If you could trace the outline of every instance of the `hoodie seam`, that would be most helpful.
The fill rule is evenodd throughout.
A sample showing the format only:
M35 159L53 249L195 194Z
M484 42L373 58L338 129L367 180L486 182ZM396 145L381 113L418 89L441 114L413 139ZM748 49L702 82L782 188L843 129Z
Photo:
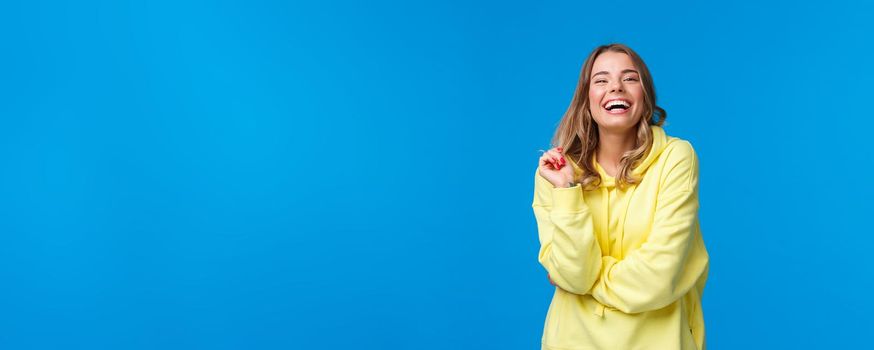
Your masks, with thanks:
M676 147L683 143L688 144L689 148L689 155L667 164L662 172L660 183L660 187L663 187L670 178L674 169L686 162L691 163L689 171L679 175L687 177L683 181L683 188L679 191L694 191L693 181L697 170L697 158L690 142L678 138L676 142L669 143L666 147L665 152L661 155L670 158L673 152L677 152ZM675 146L670 145L675 143L679 144Z

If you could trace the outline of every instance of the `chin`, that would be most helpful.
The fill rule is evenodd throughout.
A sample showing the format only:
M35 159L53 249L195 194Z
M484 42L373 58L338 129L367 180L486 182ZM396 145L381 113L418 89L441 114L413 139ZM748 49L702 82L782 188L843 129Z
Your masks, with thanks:
M626 131L636 127L639 121L639 117L632 120L622 116L605 115L600 121L596 120L596 123L600 128L612 131Z

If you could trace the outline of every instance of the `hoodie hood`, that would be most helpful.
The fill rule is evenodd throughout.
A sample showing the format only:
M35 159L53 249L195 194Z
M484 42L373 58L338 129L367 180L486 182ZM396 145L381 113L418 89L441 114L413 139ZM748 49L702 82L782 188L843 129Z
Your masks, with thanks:
M655 125L650 125L653 136L653 144L649 151L644 157L638 166L632 169L632 176L639 177L646 173L647 169L657 160L659 156L669 143L669 138L662 127ZM605 171L596 160L595 157L592 157L593 166L599 173L601 177L601 183L598 187L614 187L617 180L609 175ZM572 162L576 178L582 177L583 170Z
M652 165L666 147L668 143L668 138L662 127L656 125L652 125L651 128L653 136L653 144L648 153L640 164L632 170L632 174L636 176L640 176L644 174L648 168Z

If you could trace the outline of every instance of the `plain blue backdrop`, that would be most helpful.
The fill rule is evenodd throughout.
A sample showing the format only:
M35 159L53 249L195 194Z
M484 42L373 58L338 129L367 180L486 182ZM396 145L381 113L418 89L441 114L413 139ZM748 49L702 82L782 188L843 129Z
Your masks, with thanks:
M659 105L668 110L667 133L691 141L701 160L701 222L712 265L703 303L709 349L832 349L870 346L872 267L872 84L872 7L844 1L731 3L434 1L420 2L145 1L11 2L0 4L0 165L0 347L7 349L538 349L552 288L536 258L539 246L531 204L534 169L572 95L583 60L596 45L619 41L633 47L647 63L655 79Z

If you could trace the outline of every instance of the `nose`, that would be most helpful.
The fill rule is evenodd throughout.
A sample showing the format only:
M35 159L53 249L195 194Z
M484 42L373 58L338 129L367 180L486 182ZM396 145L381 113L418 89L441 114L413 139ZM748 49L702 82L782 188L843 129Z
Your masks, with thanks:
M619 92L623 91L621 82L619 81L615 81L611 83L610 88L610 92Z

